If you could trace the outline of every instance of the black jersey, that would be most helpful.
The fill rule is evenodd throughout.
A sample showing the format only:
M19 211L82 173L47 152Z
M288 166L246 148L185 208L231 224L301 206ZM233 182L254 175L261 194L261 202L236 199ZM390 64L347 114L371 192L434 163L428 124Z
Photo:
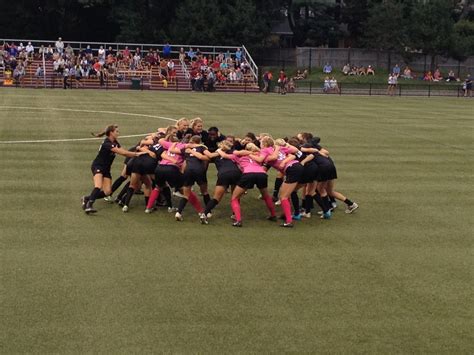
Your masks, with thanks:
M210 152L215 152L218 148L218 143L219 143L226 139L227 138L223 135L221 135L212 140L208 137L207 140L203 140L204 146L205 144Z
M112 142L108 137L106 138L105 138L99 149L98 155L96 157L93 162L93 165L97 165L105 167L110 167L112 164L115 158L115 153L111 150L114 148L121 148L120 144L116 141Z
M186 164L186 170L205 170L205 165L204 161L197 158L189 153L185 153L185 149L184 147L182 151L183 153L185 158ZM204 151L208 149L204 146L198 146L194 148L192 148L192 150L201 154L204 154Z
M216 166L218 173L219 174L223 174L233 172L239 173L241 172L236 163L233 161L229 159L223 158L219 156L215 158L214 162ZM232 154L231 150L228 154Z

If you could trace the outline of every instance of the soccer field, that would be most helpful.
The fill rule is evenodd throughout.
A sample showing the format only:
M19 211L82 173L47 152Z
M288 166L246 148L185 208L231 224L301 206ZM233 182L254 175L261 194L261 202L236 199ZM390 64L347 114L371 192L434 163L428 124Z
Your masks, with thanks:
M0 89L0 198L2 209L0 213L0 353L102 352L113 353L148 352L217 353L242 352L472 353L474 349L473 324L473 134L474 100L467 99L325 96L108 91ZM255 189L242 199L244 228L231 228L229 196L217 208L209 225L203 227L189 205L180 224L163 209L146 216L142 196L135 196L127 215L116 206L97 200L98 215L86 216L80 208L80 197L92 189L90 166L101 141L73 141L9 144L4 141L72 139L86 138L113 122L119 124L121 135L142 134L170 124L166 119L202 116L206 127L216 125L225 134L243 135L247 132L269 132L277 138L308 130L321 137L338 167L337 189L361 205L357 212L347 216L341 203L330 221L312 218L298 222L291 231L265 220L266 210ZM116 157L112 177L119 175L123 157ZM215 169L212 165L208 173L211 193L215 182ZM118 138L124 147L131 146L138 138ZM269 181L273 187L273 172Z

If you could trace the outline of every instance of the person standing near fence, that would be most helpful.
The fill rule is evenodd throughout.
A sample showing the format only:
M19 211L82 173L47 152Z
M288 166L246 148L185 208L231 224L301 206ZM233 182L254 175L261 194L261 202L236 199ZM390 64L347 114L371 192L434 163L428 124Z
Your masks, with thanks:
M464 97L472 97L472 82L470 74L468 74L463 85L464 95Z
M263 82L264 84L263 91L265 94L269 92L270 90L271 82L273 77L271 72L270 71L266 71L263 76Z

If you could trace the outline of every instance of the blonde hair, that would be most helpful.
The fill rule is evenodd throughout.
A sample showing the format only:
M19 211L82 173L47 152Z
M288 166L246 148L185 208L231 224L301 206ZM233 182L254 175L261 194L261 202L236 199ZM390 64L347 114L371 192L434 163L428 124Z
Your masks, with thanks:
M218 148L225 152L230 150L232 148L232 144L230 142L226 141L222 141L218 143Z
M193 119L190 123L190 127L194 130L195 125L199 123L203 124L203 120L201 118L197 117Z
M179 128L179 126L185 122L188 122L188 126L189 124L189 123L188 119L183 117L184 118L180 118L176 123L175 126L178 130Z
M286 142L287 143L284 139L280 138L279 138L275 140L274 143L275 145L282 146L286 146Z
M266 137L268 137L273 138L271 137L273 136L268 133L260 133L259 138L261 140Z
M177 130L177 127L171 125L167 127L165 133L167 135L171 134Z
M253 143L248 143L247 145L246 143L245 149L250 151L253 152L260 152L260 148Z
M274 142L272 138L270 136L266 136L261 139L261 145L265 147L272 147L274 146Z

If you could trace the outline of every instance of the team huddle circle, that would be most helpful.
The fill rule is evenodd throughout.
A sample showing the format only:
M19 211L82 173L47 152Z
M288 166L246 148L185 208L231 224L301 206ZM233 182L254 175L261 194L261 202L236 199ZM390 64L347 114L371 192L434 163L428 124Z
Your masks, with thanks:
M94 187L90 194L82 197L82 208L87 215L96 213L94 206L95 201L102 198L109 202L119 204L124 212L128 212L133 195L143 191L146 206L145 213L153 213L159 205L165 206L177 221L183 221L185 208L189 203L195 211L201 224L208 225L212 217L212 213L227 192L231 194L232 226L239 227L243 225L240 200L249 189L257 188L260 192L260 197L269 213L267 218L271 223L282 219L281 227L293 228L293 221L311 218L314 209L318 208L317 215L322 219L329 220L337 204L336 200L342 201L346 205L345 213L352 214L359 206L335 189L337 170L328 150L321 145L321 139L308 132L300 132L286 138L274 138L268 133L255 134L249 131L243 138L222 134L217 127L204 128L204 121L200 118L189 119L182 118L174 125L158 129L127 150L122 148L118 140L120 134L118 125L110 125L94 136L105 137L91 166ZM126 156L120 176L112 182L111 167L117 154ZM209 164L216 164L217 179L212 198L209 193L207 175ZM268 190L268 171L271 167L277 171L272 195ZM202 199L202 203L193 190L194 185L198 186ZM173 205L172 195L179 197L178 206ZM281 206L281 214L277 215L276 206ZM120 189L119 194L113 196Z

